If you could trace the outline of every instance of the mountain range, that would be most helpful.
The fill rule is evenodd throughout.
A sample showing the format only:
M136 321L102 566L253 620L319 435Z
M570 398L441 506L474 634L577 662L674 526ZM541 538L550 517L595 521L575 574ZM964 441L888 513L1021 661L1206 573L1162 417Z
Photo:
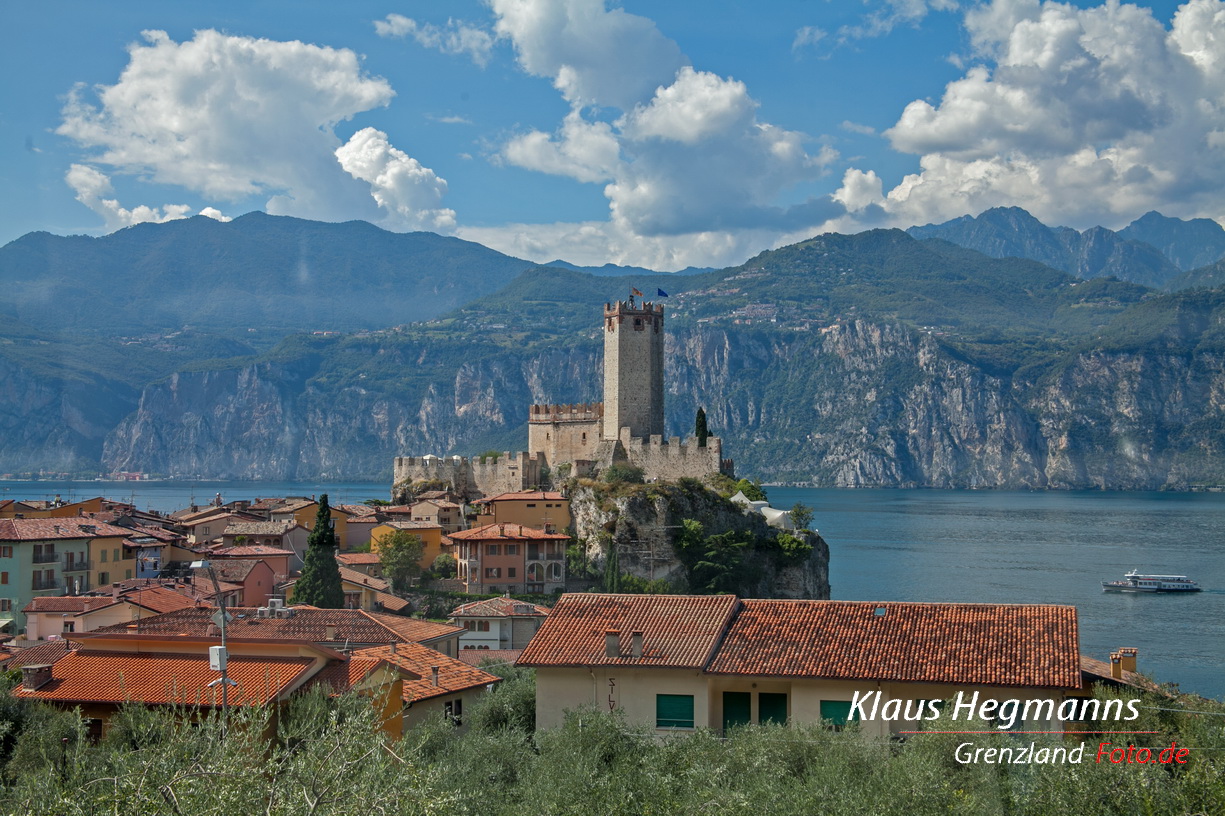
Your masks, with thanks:
M12 315L0 337L0 472L137 470L186 478L385 478L393 455L466 453L522 447L528 403L598 400L601 359L600 308L634 288L667 291L668 431L684 435L701 405L743 475L769 480L848 486L1183 489L1225 484L1225 293L1206 287L1166 293L1134 280L1160 267L1169 285L1185 274L1176 266L1212 256L1215 233L1200 224L1146 216L1119 233L1049 229L1019 210L1000 210L934 227L823 236L761 254L737 267L669 275L641 269L624 276L529 264L465 242L422 234L394 236L363 224L321 224L254 214L224 225L201 220L132 228L100 240L29 235L0 249L0 282L25 294L3 306ZM1146 265L1106 277L960 245L992 235L996 252L1043 251L1049 259L1142 258ZM270 295L301 266L344 270L327 285L309 277L277 311ZM242 299L242 280L258 280L249 314L206 309L193 298ZM55 321L53 303L70 295L79 280L88 318ZM39 262L48 269L45 302L33 297ZM1164 239L1161 250L1122 233ZM129 303L140 280L146 309ZM1193 270L1206 282L1219 263ZM1085 246L1116 247L1094 255Z

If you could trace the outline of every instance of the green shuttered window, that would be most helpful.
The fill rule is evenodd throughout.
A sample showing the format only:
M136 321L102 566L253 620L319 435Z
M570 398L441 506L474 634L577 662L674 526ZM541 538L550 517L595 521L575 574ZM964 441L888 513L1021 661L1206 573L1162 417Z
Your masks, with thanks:
M694 728L694 695L657 694L656 699L656 728Z

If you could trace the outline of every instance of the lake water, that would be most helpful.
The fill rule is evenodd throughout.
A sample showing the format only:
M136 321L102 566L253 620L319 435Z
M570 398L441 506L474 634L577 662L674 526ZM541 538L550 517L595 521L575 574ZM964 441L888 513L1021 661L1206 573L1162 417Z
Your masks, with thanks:
M1082 652L1106 661L1109 652L1124 645L1139 648L1139 669L1161 681L1177 682L1186 690L1225 699L1225 494L800 489L768 487L772 505L788 509L798 500L815 508L814 525L830 545L832 598L845 600L1032 603L1071 604L1078 608ZM0 482L0 498L52 498L57 491L65 501L101 495L132 501L140 508L172 511L195 501L203 505L219 491L225 500L328 493L331 503L354 503L389 495L386 483L201 482L197 483ZM1099 581L1118 578L1134 567L1142 572L1187 574L1206 590L1188 595L1103 593Z

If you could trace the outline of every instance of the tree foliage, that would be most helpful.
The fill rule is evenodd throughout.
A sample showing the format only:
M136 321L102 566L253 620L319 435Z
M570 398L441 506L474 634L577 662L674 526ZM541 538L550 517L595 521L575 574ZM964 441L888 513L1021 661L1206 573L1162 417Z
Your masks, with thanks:
M700 406L697 410L695 420L695 435L697 439L697 443L699 447L706 447L709 434L707 423L706 413Z
M338 609L344 607L344 595L338 565L335 559L337 540L333 527L327 493L320 497L314 526L309 537L302 572L294 587L293 602L329 609Z
M742 492L750 501L769 501L765 491L758 480L750 481L746 478L739 480L736 486L738 491Z
M789 513L790 518L795 527L802 530L808 529L814 516L814 512L812 508L802 503L797 501Z
M396 530L381 540L377 547L383 574L390 581L393 592L402 593L408 591L414 579L421 575L422 570L420 564L424 551L424 543L421 537L406 530Z
M643 484L645 479L645 474L643 468L630 464L615 463L604 469L601 475L604 481L609 484L622 483Z

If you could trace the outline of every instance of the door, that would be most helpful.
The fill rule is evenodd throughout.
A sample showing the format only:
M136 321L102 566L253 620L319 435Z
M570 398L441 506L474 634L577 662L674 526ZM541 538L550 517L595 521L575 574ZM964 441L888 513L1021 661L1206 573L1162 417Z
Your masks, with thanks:
M722 699L723 718L722 725L725 734L730 727L748 725L751 721L751 694L747 692L729 692L723 692Z
M788 717L787 709L788 703L786 693L764 693L759 693L759 723L763 725L770 723L786 725Z

